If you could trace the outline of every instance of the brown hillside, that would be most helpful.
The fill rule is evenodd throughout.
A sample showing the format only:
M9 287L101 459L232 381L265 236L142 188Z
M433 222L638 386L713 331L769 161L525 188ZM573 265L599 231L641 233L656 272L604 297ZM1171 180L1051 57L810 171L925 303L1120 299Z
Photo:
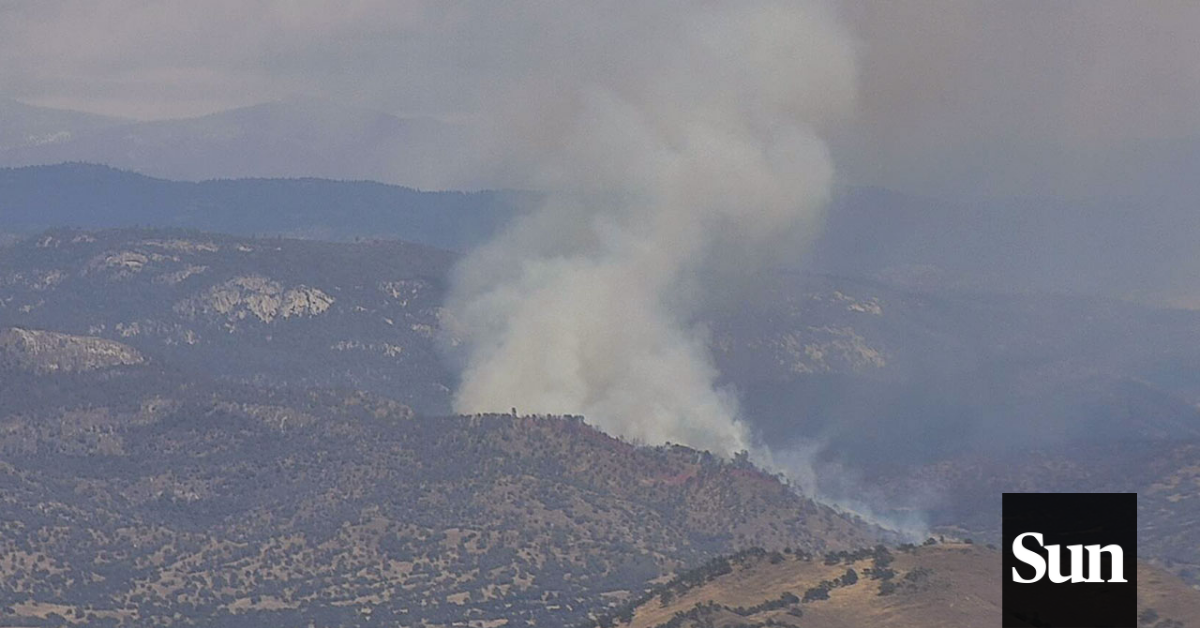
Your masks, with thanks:
M359 393L267 390L196 381L144 364L48 375L0 366L0 625L26 625L52 612L75 624L140 626L155 625L248 628L270 625L325 625L572 625L639 592L660 576L748 546L801 547L814 552L861 546L874 536L874 529L805 498L742 460L733 462L680 446L640 447L606 435L576 418L515 416L418 417L399 403Z
M634 628L687 628L703 626L722 628L751 625L802 626L809 628L856 628L864 626L886 626L890 628L993 628L1001 624L1000 553L993 548L967 544L944 544L931 546L868 550L847 554L811 555L804 553L744 553L729 559L729 571L693 587L680 582L706 579L703 574L685 574L667 586L654 597L635 608L630 625ZM1200 593L1168 573L1147 565L1138 566L1139 610L1145 626L1167 628L1200 626Z

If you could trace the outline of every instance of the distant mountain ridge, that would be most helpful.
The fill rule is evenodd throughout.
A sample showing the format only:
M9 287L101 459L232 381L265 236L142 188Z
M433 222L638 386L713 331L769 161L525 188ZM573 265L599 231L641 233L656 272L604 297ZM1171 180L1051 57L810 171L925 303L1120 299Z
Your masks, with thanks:
M1192 244L1200 234L1200 217L1189 202L1167 199L1113 199L1076 203L1032 199L998 200L968 204L918 197L878 188L850 186L836 189L821 231L808 247L798 247L784 263L789 267L833 274L877 277L889 283L921 288L963 287L998 292L1053 292L1200 308L1200 266L1193 266ZM0 169L0 234L30 233L53 227L183 227L239 235L278 235L317 239L394 238L462 251L484 243L523 210L542 200L540 194L524 191L432 192L366 180L413 182L366 171L321 174L325 179L307 176L311 169L283 167L258 174L301 178L254 178L253 168L221 174L223 178L198 182L162 179L128 171L154 172L125 164L126 170L82 163L57 163L69 157L61 156L51 165ZM1140 219L1151 203L1161 220L1147 221ZM120 163L95 154L85 160L96 163Z
M99 165L74 163L58 165L0 169L0 232L27 233L64 226L91 228L143 226L199 229L239 235L277 235L338 240L362 237L400 239L453 250L465 250L481 243L514 217L525 194L501 191L463 192L425 192L410 188L365 181L339 181L320 179L247 179L186 182L160 179Z
M59 135L55 141L11 141L0 145L0 166L42 165L74 161L100 163L161 177L191 181L238 177L313 177L356 180L364 179L423 186L467 160L457 139L462 130L430 118L402 118L378 111L314 99L292 99L243 107L191 118L149 121L114 120L75 112L62 112L13 103L11 108L21 107L22 116L7 120L14 136Z
M0 162L4 161L3 155L11 151L66 143L99 130L133 122L131 120L75 111L36 106L0 97Z

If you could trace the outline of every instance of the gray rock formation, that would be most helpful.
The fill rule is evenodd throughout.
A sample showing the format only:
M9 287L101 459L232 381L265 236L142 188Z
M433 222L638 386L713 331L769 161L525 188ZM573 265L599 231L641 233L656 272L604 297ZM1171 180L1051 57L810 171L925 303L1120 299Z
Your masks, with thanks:
M89 371L109 367L143 364L146 360L141 353L129 346L105 339L18 328L10 328L0 332L0 364L6 363L41 373Z

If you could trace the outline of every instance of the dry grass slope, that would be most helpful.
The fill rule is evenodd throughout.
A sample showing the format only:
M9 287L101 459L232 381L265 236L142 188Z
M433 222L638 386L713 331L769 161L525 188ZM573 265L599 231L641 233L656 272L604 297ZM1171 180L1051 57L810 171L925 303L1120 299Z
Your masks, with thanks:
M639 447L606 435L577 418L516 416L420 417L401 403L363 393L264 389L236 386L181 375L152 363L48 374L0 365L0 626L23 626L42 621L94 626L203 626L209 628L255 628L266 625L480 625L568 626L643 590L649 580L747 546L800 547L816 553L862 546L878 531L798 495L776 478L752 467L679 446Z
M978 545L953 543L929 546L859 552L848 556L813 556L799 552L780 554L765 552L731 559L731 570L699 586L658 595L636 608L628 625L634 628L730 628L750 626L792 626L810 628L857 628L876 625L892 628L993 628L1001 624L1000 552ZM1200 593L1166 572L1147 565L1138 566L1139 614L1147 628L1176 628L1200 626Z

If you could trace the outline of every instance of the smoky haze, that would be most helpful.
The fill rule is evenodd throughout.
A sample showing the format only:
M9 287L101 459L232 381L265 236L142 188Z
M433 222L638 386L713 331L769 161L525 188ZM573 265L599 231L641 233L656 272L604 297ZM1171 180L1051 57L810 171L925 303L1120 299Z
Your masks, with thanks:
M514 405L527 412L581 412L609 431L650 442L676 441L728 454L750 444L733 395L718 389L704 331L695 322L698 304L722 288L700 270L733 262L745 274L750 260L771 258L762 251L793 248L816 229L831 187L833 167L816 126L851 106L854 76L852 48L841 27L816 5L764 2L729 5L592 3L585 11L545 5L527 15L543 37L507 43L515 61L490 123L503 177L515 184L550 191L545 203L459 265L449 303L451 340L467 353L455 407L460 412L492 411Z
M418 157L365 151L359 138L380 136L372 113L301 116L262 152L238 151L249 162L296 155L293 135L319 139L312 153L343 168L313 172L304 162L245 164L263 176L395 177L390 182L444 189L514 187L545 192L547 201L460 267L447 323L463 367L461 409L587 412L615 431L650 440L674 439L729 450L751 441L732 395L716 379L709 332L695 322L713 300L736 301L748 274L779 263L909 286L1087 294L1194 309L1200 307L1197 199L1200 143L1200 5L1109 0L1053 2L844 2L831 5L700 3L559 6L552 2L486 3L366 0L334 4L218 1L204 2L0 2L0 98L146 120L193 116L300 96L408 118L425 116L463 134ZM872 417L897 406L890 396L877 404L835 390L832 415L845 422L847 404ZM193 125L188 140L230 133L221 115ZM906 383L901 392L924 401L946 397L933 383L919 393ZM655 403L645 422L625 414L650 396ZM352 169L349 152L369 153L370 169ZM905 420L932 426L926 404ZM985 353L971 345L963 362L985 361ZM234 175L203 169L196 178ZM225 163L214 150L204 165ZM1097 349L1109 338L1082 343Z
M876 212L864 218L831 215L835 228L858 220L885 238L827 237L841 263L807 268L862 273L867 258L883 261L869 272L891 272L888 266L936 265L943 272L1000 275L988 285L1115 296L1193 308L1200 302L1200 260L1189 252L1200 231L1194 200L1200 193L1200 65L1200 7L1193 3L1133 3L1114 0L1051 2L872 2L852 0L828 6L844 26L856 60L859 94L822 128L841 186L876 186L911 198L853 196ZM429 189L471 189L535 183L511 156L530 146L500 146L489 127L515 79L540 94L550 90L533 82L558 80L550 66L573 67L580 51L604 38L630 44L629 32L614 32L594 7L561 8L532 3L496 8L485 3L369 0L333 4L268 1L249 4L224 0L202 3L105 0L87 3L6 1L0 10L0 98L143 120L196 116L269 102L315 99L421 121L415 135L394 119L395 134L379 133L368 111L325 116L299 107L298 127L281 126L279 135L248 130L243 144L221 143L249 110L188 123L100 135L0 156L2 165L94 160L170 178L253 176L311 176L377 179ZM616 77L640 45L590 65ZM169 144L169 138L186 138L198 157ZM679 10L688 15L714 10L703 3ZM271 120L252 119L251 129L272 128ZM6 129L15 117L0 103ZM591 25L558 32L572 20Z
M827 134L843 178L929 196L1031 196L1049 194L1090 197L1126 191L1154 173L1146 152L1179 150L1171 143L1195 139L1200 131L1200 39L1200 6L1188 2L1133 3L1116 0L1044 2L1030 1L965 3L940 0L899 3L853 0L835 5L853 38L862 79L859 101L845 123ZM224 0L202 3L105 0L86 3L16 1L0 4L0 96L38 104L143 119L184 117L303 95L374 108L397 115L429 115L467 123L490 110L498 82L508 80L517 51L508 43L534 39L549 45L555 34L532 29L552 7L523 5L504 10L484 3L366 0L332 4L273 0L249 4ZM455 174L455 185L484 182L474 169ZM591 8L576 8L579 20L596 16ZM520 54L535 55L540 44L529 43Z

